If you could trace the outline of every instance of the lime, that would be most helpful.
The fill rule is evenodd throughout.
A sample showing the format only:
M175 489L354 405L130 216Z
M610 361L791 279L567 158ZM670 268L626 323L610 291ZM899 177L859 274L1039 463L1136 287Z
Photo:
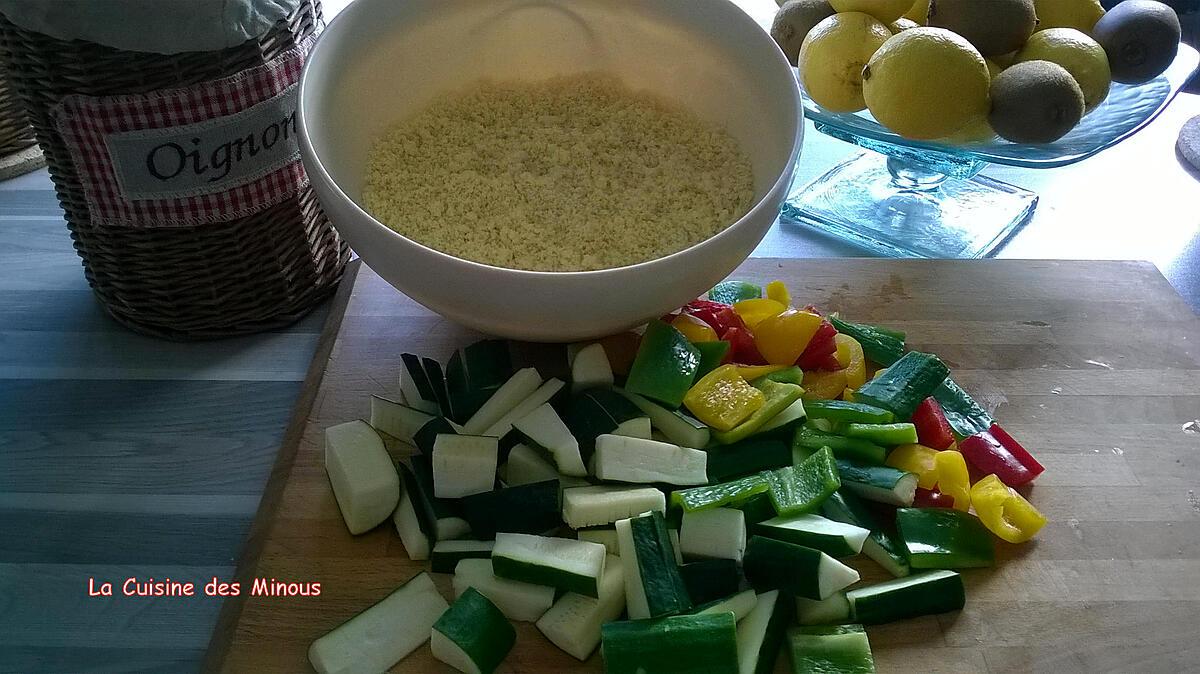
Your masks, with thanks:
M1038 20L1038 30L1063 27L1072 28L1091 34L1096 22L1106 13L1099 0L1035 0L1035 9Z
M826 18L810 30L799 51L800 77L806 93L815 102L828 110L836 112L855 112L867 107L863 97L862 78L863 68L871 57L892 35L888 27L868 14L857 12L843 12Z
M919 25L926 25L930 6L930 0L916 0L916 2L907 10L903 16L915 22Z
M1090 112L1106 98L1111 84L1111 72L1106 52L1100 44L1083 32L1072 28L1052 28L1034 33L1016 56L1016 63L1043 60L1058 64L1068 71L1080 86L1084 96L1086 112Z
M836 12L861 12L869 14L885 24L890 23L901 17L912 8L911 0L829 0Z
M894 132L912 139L935 139L949 136L988 113L990 78L988 67L982 55L965 39L951 31L939 28L921 27L904 31L889 39L872 57L863 72L863 95L868 108L879 122Z

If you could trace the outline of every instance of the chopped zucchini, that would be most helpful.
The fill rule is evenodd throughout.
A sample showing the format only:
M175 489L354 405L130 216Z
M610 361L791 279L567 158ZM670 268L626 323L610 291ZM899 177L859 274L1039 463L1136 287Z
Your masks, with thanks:
M806 426L801 426L796 429L793 439L793 450L800 448L811 451L819 450L824 447L829 447L837 458L844 458L878 465L882 465L886 459L888 449L865 439L847 437L822 431Z
M876 363L886 367L901 359L905 351L905 345L902 333L883 329L875 326L846 322L835 315L828 317L838 332L851 336L860 343L867 358Z
M571 390L573 394L591 388L612 386L614 382L614 375L608 357L602 344L594 343L586 346L579 350L572 361Z
M869 530L854 525L836 521L814 514L803 514L798 516L784 517L777 517L754 525L753 530L755 534L819 550L836 558L842 558L855 555L861 552L863 544L870 534Z
M400 486L399 477L378 433L366 421L356 420L327 428L325 432L324 464L341 514L351 534L360 534L387 520L400 501Z
M911 506L913 501L918 483L917 475L886 466L866 465L846 460L837 460L839 474L846 489L865 499L896 506Z
M433 473L429 457L422 455L414 455L410 460L411 468L402 463L398 464L402 479L410 476L413 481L412 498L418 514L433 542L461 538L467 535L471 529L462 515L459 503L454 500L437 498L435 494Z
M797 622L801 625L818 625L841 624L850 620L852 616L850 605L845 592L836 592L825 600L816 600L798 597L795 601Z
M710 442L711 434L707 426L679 411L668 409L639 395L621 389L620 393L626 397L650 419L652 427L663 433L669 441L680 446L698 449L704 449Z
M430 535L422 526L421 520L418 516L413 501L411 490L406 488L402 490L399 503L392 516L394 525L409 558L414 561L422 561L429 558L430 554L431 540Z
M510 452L505 467L505 483L510 486L514 486L550 480L557 480L559 475L557 468L544 458L542 454L526 445L517 443Z
M605 434L597 437L594 459L596 477L601 480L643 484L650 483L659 483L675 485L700 485L708 483L706 471L707 454L703 451L644 439Z
M405 402L411 407L431 415L441 415L442 411L433 390L419 357L413 354L406 353L401 355L402 364L399 381L401 392Z
M522 622L533 622L542 616L553 604L555 593L554 588L501 578L494 575L491 559L461 559L455 568L452 586L456 598L462 595L469 588L473 588L489 599L511 620Z
M910 423L892 423L888 424L856 423L845 424L844 433L847 437L863 439L885 446L895 446L907 444L915 444L918 440L915 424Z
M713 614L727 612L733 613L736 621L740 621L753 611L757 603L757 595L752 588L733 594L724 598L713 601L701 606L694 607L690 613L697 614Z
M615 528L609 528L601 527L599 528L581 529L576 531L576 535L578 540L591 542L600 544L605 546L607 554L611 556L619 556L619 546L617 534Z
M321 674L352 672L384 672L429 640L433 625L449 607L438 591L428 573L421 572L384 598L314 641L308 650L308 658L314 669Z
M516 632L504 615L490 600L473 588L467 588L432 627L430 646L434 658L466 674L489 674L495 670L513 648L516 640Z
M731 559L705 559L683 564L680 568L680 573L693 604L699 606L725 598L737 593L743 578L737 562Z
M543 382L539 373L533 368L525 368L517 372L489 398L470 419L463 424L465 434L472 435L482 433L498 422L508 413L537 391Z
M682 554L685 558L729 559L738 561L742 559L746 544L746 530L745 517L742 511L730 508L715 508L706 510L683 513L680 531L680 546Z
M463 516L470 525L473 535L480 539L493 539L497 531L540 534L558 528L562 524L559 500L559 483L556 479L541 482L508 487L464 497L461 501Z
M913 617L943 613L962 609L965 604L965 590L960 573L946 569L915 574L852 590L846 593L855 620L866 625L880 624Z
M946 379L949 373L948 369L936 355L918 352L909 352L896 362L890 365L885 373L867 382L854 393L854 401L889 410L900 420L910 420L917 406L926 398L932 395Z
M990 429L995 419L951 378L947 377L932 394L940 406L956 437L962 439Z
M837 672L841 674L875 674L875 667L867 635L861 625L826 626L802 627L791 629L787 634L793 669L796 674L810 674L814 672Z
M679 564L662 515L656 511L649 514L620 520L616 524L621 555L625 565L626 604L629 616L634 619L656 617L684 612L691 608L692 604L679 571Z
M438 416L426 422L414 435L413 444L424 455L431 455L438 435L447 434L456 434L459 430L454 423L444 417Z
M789 598L782 596L778 590L772 590L758 595L756 604L748 616L737 625L737 639L739 666L739 674L769 674L775 670L775 665L791 619L793 605Z
M600 486L573 487L563 491L563 518L568 526L577 529L596 526L610 525L619 520L628 518L649 511L664 513L666 509L665 498L662 492L651 487L632 487Z
M668 616L663 618L606 623L602 629L602 652L606 674L642 674L668 672L675 674L737 674L738 668L735 619L731 611L717 614Z
M776 434L776 432L785 433L792 428L801 424L807 419L806 404L803 399L797 399L784 410L767 421L758 432L758 436L766 436Z
M432 415L389 399L378 396L372 396L371 403L370 425L376 430L409 445L414 445L414 436L423 426L434 418Z
M592 597L598 597L599 583L603 572L606 550L603 545L579 540L513 533L497 533L492 555L493 571L497 576L551 587Z
M709 482L723 482L736 478L766 470L792 465L792 454L788 445L781 440L752 437L733 444L716 446L707 450L707 474Z
M494 541L462 540L448 540L438 541L433 547L429 555L432 571L438 573L453 573L459 561L463 559L490 559Z
M859 580L859 573L826 554L814 549L760 536L753 536L748 544L744 560L744 573L754 588L760 590L780 589L789 594L814 599L825 599Z
M815 419L824 419L835 422L848 423L886 424L892 422L895 418L893 412L861 403L838 400L811 400L808 405L808 417Z
M620 423L611 433L613 435L623 436L648 440L652 439L652 425L649 417L637 417Z
M453 409L451 405L441 364L434 359L422 357L421 364L426 374L439 408L442 415L450 419L454 419Z
M570 592L564 594L536 623L537 628L553 643L568 654L582 661L587 660L600 643L602 626L619 618L625 607L625 592L622 560L618 557L610 555L605 559L604 572L599 585L598 599Z
M495 487L499 451L497 438L483 436L439 434L436 438L432 454L432 460L435 494L438 498L457 498L490 491Z
M547 380L533 393L484 431L481 435L503 438L512 430L515 421L524 417L542 405L548 403L565 388L565 384L561 379L552 378Z
M879 520L855 495L844 490L840 490L828 498L822 507L822 514L830 519L850 524L869 530L870 534L863 545L863 552L894 576L901 577L909 575L910 569L905 552L899 540L888 534Z

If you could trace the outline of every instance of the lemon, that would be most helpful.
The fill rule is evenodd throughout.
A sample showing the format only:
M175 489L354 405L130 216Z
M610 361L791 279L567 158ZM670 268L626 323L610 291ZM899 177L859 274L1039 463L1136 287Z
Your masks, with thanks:
M920 25L926 25L931 2L928 0L918 0L904 13L903 17L913 21Z
M952 134L939 140L949 144L975 144L989 142L996 139L997 135L989 123L986 115L982 115L967 123L964 127ZM994 60L984 57L991 79L996 77L1004 70Z
M829 0L836 12L861 12L869 14L885 24L890 23L904 15L912 6L911 0Z
M1097 21L1106 13L1099 0L1035 0L1035 9L1039 23L1037 29L1041 30L1064 27L1073 28L1090 34Z
M905 30L918 27L921 25L907 18L902 17L887 25L893 34L896 34Z
M871 57L892 35L888 27L868 14L857 12L844 12L828 17L812 28L802 44L799 55L801 81L808 96L819 105L833 112L855 112L866 108L862 87L862 70Z
M1111 70L1106 53L1101 45L1085 33L1073 28L1051 28L1034 34L1016 56L1016 62L1043 60L1058 64L1068 71L1083 91L1086 112L1093 110L1107 97L1111 82Z
M887 41L871 58L863 72L863 95L869 110L879 122L894 132L912 139L935 139L949 136L990 111L990 76L985 59L965 38L942 28L918 27L901 32Z

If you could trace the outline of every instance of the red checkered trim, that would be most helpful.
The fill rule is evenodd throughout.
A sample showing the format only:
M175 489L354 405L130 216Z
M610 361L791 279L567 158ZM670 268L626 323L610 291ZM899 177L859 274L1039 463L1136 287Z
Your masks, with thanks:
M178 198L131 200L123 196L107 151L106 137L115 133L189 125L230 115L277 96L299 81L305 57L315 40L315 34L266 64L239 72L232 76L184 87L141 94L94 97L74 94L63 99L54 112L59 132L68 148L89 204L91 221L95 224L137 227L177 227L229 221L255 214L294 195L309 182L299 159L265 175L218 192Z

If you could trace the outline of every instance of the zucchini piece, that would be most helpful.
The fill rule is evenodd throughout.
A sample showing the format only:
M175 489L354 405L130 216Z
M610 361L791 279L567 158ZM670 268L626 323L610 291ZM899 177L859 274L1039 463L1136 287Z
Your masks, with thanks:
M886 459L888 449L867 440L842 436L820 431L806 426L801 426L796 429L793 439L793 450L802 449L813 451L826 447L830 448L837 457L851 459L867 463L882 465Z
M434 418L433 415L374 394L371 399L370 424L375 430L410 445L414 444L414 436L423 426Z
M672 409L677 409L682 404L683 398L695 380L700 360L699 352L676 328L657 320L649 323L643 336L626 381L625 389L656 401Z
M707 474L709 482L724 482L736 478L766 470L792 465L792 454L789 446L781 440L753 437L733 444L713 447L707 450Z
M849 591L847 597L855 620L866 625L882 624L908 618L943 613L962 609L965 604L965 590L960 573L948 570L937 570L920 573Z
M579 395L592 398L605 412L616 426L630 420L645 417L644 413L626 397L609 388L599 388L586 391Z
M355 535L368 531L388 519L400 501L400 483L398 474L379 434L365 421L357 420L326 428L324 464L339 509L350 533Z
M771 420L789 407L803 395L804 389L797 385L764 380L759 382L756 387L763 392L766 398L764 405L753 412L747 419L728 431L712 430L713 439L722 444L732 444L757 433Z
M610 622L603 626L601 650L606 674L638 674L668 672L675 674L737 674L738 669L735 619L731 611L717 614L671 616L657 619Z
M583 529L577 530L576 534L578 540L591 542L600 544L605 546L607 554L611 556L619 556L619 546L617 534L615 528L601 528Z
M421 364L426 374L429 384L442 416L454 419L453 410L450 402L445 379L441 364L433 358L421 357Z
M988 430L995 422L994 418L951 378L947 377L932 394L941 407L944 415L959 440Z
M622 436L647 440L652 440L652 425L648 417L637 417L621 423L611 432L611 435Z
M806 404L802 398L796 400L784 410L766 422L756 435L761 437L776 434L776 432L785 434L793 428L805 422L807 418Z
M411 467L398 464L403 479L407 470L414 480L412 496L420 519L426 523L431 541L450 540L464 537L469 533L470 527L462 516L461 509L458 502L448 499L442 499L435 496L432 466L429 458L423 455L415 455L410 459Z
M503 416L480 435L504 438L512 429L515 421L524 417L542 405L548 403L564 389L565 383L559 379L553 378L547 380L532 394Z
M850 422L844 427L844 434L851 438L862 439L886 446L894 446L918 443L915 424L909 423L901 423L879 424Z
M451 421L438 415L427 422L414 434L413 444L424 455L431 455L438 435L447 434L457 434L458 430Z
M823 448L806 459L800 464L762 473L762 477L769 485L769 494L777 514L783 516L799 515L817 510L826 499L840 487L839 469L829 448Z
M497 533L492 555L493 572L499 577L553 587L557 589L598 598L599 583L603 572L606 550L603 545L586 541L513 533Z
M950 569L988 567L995 565L995 543L992 535L976 516L969 513L951 509L935 508L899 508L896 514L897 535L906 550L910 566L914 569Z
M737 593L741 583L742 576L735 561L731 559L706 559L684 564L680 567L680 572L692 603L697 606L702 606Z
M870 534L863 545L863 552L883 567L895 577L909 576L910 570L906 554L899 540L885 531L881 522L855 495L843 489L828 498L822 507L822 514L829 519L846 523L869 530Z
M769 491L770 486L761 473L723 483L673 491L670 496L671 506L682 508L683 512L695 511L718 507L744 501L757 494Z
M592 343L581 348L575 356L571 364L571 393L576 394L584 390L599 387L611 387L614 382L614 376L610 362L602 344L598 343Z
M859 342L863 349L865 356L873 362L886 367L901 359L905 351L905 346L903 334L873 326L845 321L832 314L829 319L838 332L849 335Z
M550 480L557 480L559 475L556 467L544 458L542 454L526 445L518 444L510 451L508 459L505 465L505 485L514 486Z
M753 611L757 603L757 595L751 588L708 603L704 605L695 607L690 613L695 614L716 614L728 612L733 613L735 621L740 621Z
M777 517L754 525L753 530L754 534L819 550L836 558L843 558L855 555L861 552L863 544L870 534L869 530L854 525L836 521L814 514L804 514L790 517Z
M494 339L484 339L476 342L462 349L462 359L472 386L479 389L497 388L503 385L515 372L510 353L509 343L504 340Z
M463 424L464 434L471 435L482 433L488 429L539 389L544 381L535 368L525 368L517 372L489 398L470 419Z
M433 625L448 608L448 604L438 592L428 573L421 572L384 598L314 641L308 650L308 658L314 669L321 674L351 672L386 671L429 640Z
M435 496L439 498L457 498L490 491L495 487L499 451L497 439L483 436L441 434L436 437L432 453L432 464L434 480Z
M865 499L882 503L904 507L912 505L918 483L917 475L886 466L866 465L846 460L838 459L837 464L838 472L846 489Z
M728 559L738 561L742 559L746 544L746 531L745 516L742 511L730 508L714 508L695 512L683 512L680 530L680 551L685 558Z
M775 671L775 664L782 646L792 616L793 604L790 598L783 597L778 590L772 590L758 595L755 607L746 618L739 623L737 629L737 641L739 665L739 674L769 674Z
M461 351L455 351L448 360L445 370L446 389L452 413L452 417L456 422L461 423L469 419L495 390L495 388L484 389L471 387Z
M753 283L736 280L728 280L718 284L708 292L708 300L715 302L731 305L744 300L763 298L763 291L761 287Z
M934 392L947 378L949 370L936 355L918 352L909 352L887 368L885 373L867 382L854 393L855 401L892 411L897 419L910 420L917 406Z
M621 557L625 563L625 585L627 610L631 619L648 618L685 612L693 607L681 577L675 551L661 513L652 512L649 514L617 521L616 526Z
M699 364L696 375L697 380L710 372L720 366L731 347L730 342L719 340L720 341L702 342L693 344L700 356Z
M554 588L501 578L494 575L491 559L468 558L460 560L455 568L452 583L453 592L456 598L460 596L470 588L473 588L493 602L508 619L521 622L533 622L542 616L553 604L555 592Z
M810 674L814 672L837 672L841 674L875 674L875 668L867 634L861 625L836 625L792 628L787 635L793 670L797 674Z
M852 616L850 605L845 592L837 592L824 600L815 600L799 597L795 598L796 616L799 625L818 625L841 624L850 620Z
M400 356L402 362L399 381L401 392L405 402L411 407L420 411L433 415L441 415L442 411L421 361L420 357L409 353L405 353Z
M895 417L893 413L887 410L860 403L837 400L813 400L808 403L808 417L815 419L824 419L835 422L877 424L884 424L891 423Z
M623 563L619 557L610 555L605 558L604 572L599 585L599 598L593 598L575 593L566 593L536 622L536 626L548 640L570 655L582 661L587 660L600 643L602 626L619 618L625 607Z
M726 507L739 510L744 514L746 525L751 526L760 522L776 517L775 507L771 500L769 493L761 493L739 502L733 503Z
M753 536L748 544L744 560L744 572L751 585L759 590L779 589L788 594L813 599L824 599L858 581L860 577L858 572L821 551L761 536Z
M492 539L498 531L540 534L555 529L561 525L559 498L559 484L556 479L541 482L503 488L462 498L461 504L463 515L470 525L473 535L480 539Z
M417 561L422 561L430 557L431 538L417 513L410 489L402 489L399 503L392 516L394 525L410 560Z
M588 474L582 458L579 443L551 405L545 402L523 417L513 422L513 429L526 443L545 451L553 458L558 470L561 474L582 477Z
M651 487L625 487L597 485L571 488L563 490L563 518L569 527L576 529L597 526L610 525L618 521L649 511L666 512L665 498L662 492Z
M704 451L644 439L605 434L597 437L594 457L596 477L601 480L642 484L659 483L682 486L708 484L706 471L707 455Z
M639 395L622 390L617 391L625 396L649 418L653 427L664 434L670 442L684 447L703 449L709 444L711 437L710 429L702 423L676 410L670 410Z
M467 588L432 627L430 646L434 658L465 674L489 674L494 671L510 652L516 641L516 632L504 615L494 604L475 589Z
M453 573L459 561L466 559L490 559L494 541L462 540L445 540L436 542L429 556L432 571L438 573Z

